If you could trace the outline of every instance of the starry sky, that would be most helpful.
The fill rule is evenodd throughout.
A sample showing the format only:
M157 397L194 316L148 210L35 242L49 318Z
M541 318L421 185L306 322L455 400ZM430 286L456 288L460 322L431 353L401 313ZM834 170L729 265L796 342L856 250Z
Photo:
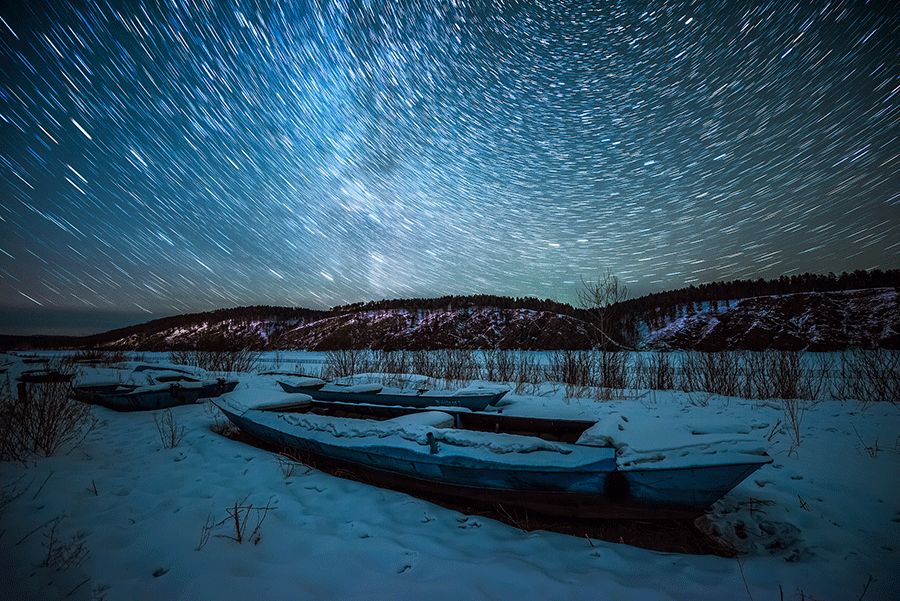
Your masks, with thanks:
M370 299L476 293L538 296L573 302L578 281L608 267L627 281L633 295L713 280L900 266L900 13L887 2L840 1L488 2L216 2L42 2L5 3L0 12L0 129L0 331L93 331L168 314L250 304L323 307Z

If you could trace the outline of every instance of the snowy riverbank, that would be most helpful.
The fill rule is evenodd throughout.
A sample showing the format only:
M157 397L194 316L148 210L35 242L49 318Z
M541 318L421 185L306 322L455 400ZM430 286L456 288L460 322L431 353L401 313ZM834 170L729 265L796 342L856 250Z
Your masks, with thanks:
M175 449L163 449L152 413L120 413L94 407L99 423L78 448L27 464L0 463L0 484L7 495L22 493L0 510L0 571L4 576L4 597L22 599L223 599L254 598L277 599L489 598L496 599L779 599L857 599L868 585L865 600L896 599L900 590L896 573L900 520L896 476L900 471L900 410L896 405L827 401L808 406L802 418L801 444L793 454L780 403L673 392L654 392L635 400L602 402L567 398L549 388L541 395L508 395L507 413L593 418L616 425L603 433L618 433L635 448L660 431L662 439L733 435L756 440L774 459L714 506L709 518L715 530L743 553L736 559L663 553L543 531L528 532L482 517L467 516L407 495L297 467L290 473L273 454L214 433L210 427L220 418L208 403L172 409L185 437ZM226 508L246 497L246 505L274 507L260 527L260 541L239 543L215 534L230 534L226 523L198 550L205 522L227 518ZM56 534L72 551L80 547L87 553L79 565L60 570L40 566L46 560L49 528L58 517ZM274 377L243 376L238 392L259 388L261 398L278 394ZM24 367L15 363L7 369L12 377Z

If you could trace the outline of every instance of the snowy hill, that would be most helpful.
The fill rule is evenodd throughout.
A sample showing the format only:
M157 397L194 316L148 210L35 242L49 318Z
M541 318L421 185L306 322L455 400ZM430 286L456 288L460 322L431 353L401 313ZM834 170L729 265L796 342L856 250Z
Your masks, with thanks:
M589 346L587 325L579 318L550 311L488 307L467 307L456 309L421 310L417 311L404 308L354 311L305 320L244 320L229 318L135 334L109 341L108 346L153 350L192 347L212 338L240 341L270 349L289 348L324 350L347 348L421 349L440 348L510 348L533 349L560 348L585 348Z
M716 351L741 349L756 350L768 349L829 351L855 347L868 347L900 348L900 299L895 288L872 289L835 292L816 292L754 297L728 303L714 304L705 303L698 309L647 329L642 343L648 348Z
M0 337L0 345L9 348L42 348L103 347L156 351L224 346L249 346L263 350L290 349L323 350L367 348L420 350L442 348L488 348L533 350L590 348L591 330L586 312L567 305L545 301L492 297L457 297L448 302L443 299L418 299L345 306L326 311L269 307L248 307L172 317L84 338L50 339L43 337ZM620 331L636 331L630 343L642 349L727 350L839 350L851 347L877 347L900 349L900 302L897 288L874 288L857 290L769 295L726 301L687 302L640 311L614 308L611 320Z

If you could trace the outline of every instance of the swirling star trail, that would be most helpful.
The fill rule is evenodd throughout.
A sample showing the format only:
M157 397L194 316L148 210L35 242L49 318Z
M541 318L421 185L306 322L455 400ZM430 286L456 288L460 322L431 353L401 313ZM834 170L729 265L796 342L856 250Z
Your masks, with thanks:
M0 56L2 60L0 178L0 307L13 308L115 310L164 314L246 304L321 306L375 298L477 293L540 296L572 301L576 281L608 265L640 293L715 279L896 267L900 256L900 69L900 12L881 2L540 2L197 2L21 2L0 11Z

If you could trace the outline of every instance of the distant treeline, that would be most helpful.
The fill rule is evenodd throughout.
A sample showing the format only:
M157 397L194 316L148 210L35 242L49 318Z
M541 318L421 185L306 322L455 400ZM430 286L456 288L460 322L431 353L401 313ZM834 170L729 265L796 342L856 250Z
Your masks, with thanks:
M484 307L493 307L501 309L524 309L538 311L545 311L562 314L573 315L579 311L570 305L547 299L540 299L533 297L510 297L491 295L477 295L457 296L449 295L440 297L384 300L356 303L338 306L331 309L328 313L333 314L341 314L360 311L380 311L395 310L422 311L451 311L469 308Z
M852 272L821 274L808 273L786 276L771 280L738 280L708 283L674 290L650 294L616 304L610 310L622 325L643 321L654 323L662 319L674 317L679 311L693 312L697 305L705 303L715 306L720 302L759 296L779 295L812 292L829 292L871 288L900 287L900 269L882 271L877 269L871 271L857 270Z

